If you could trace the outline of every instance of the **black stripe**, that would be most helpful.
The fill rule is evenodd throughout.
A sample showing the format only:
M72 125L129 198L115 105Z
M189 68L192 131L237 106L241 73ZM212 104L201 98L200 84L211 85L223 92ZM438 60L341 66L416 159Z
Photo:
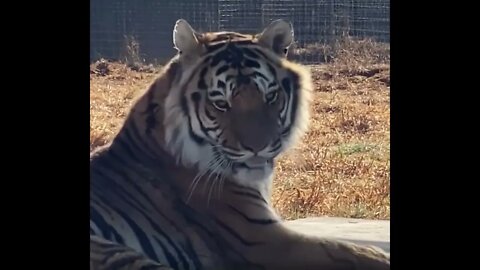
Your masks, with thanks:
M281 148L282 145L280 139L279 141L278 139L279 143L275 143L274 146L269 152L272 153L276 152L277 150Z
M220 129L220 131L218 135L217 134L217 138L219 138L223 135L224 131L224 129Z
M187 223L196 227L197 227L206 234L208 238L214 241L220 248L213 248L219 251L221 256L224 255L224 251L226 251L228 246L224 239L218 238L218 234L211 231L203 224L194 219L195 214L191 209L191 208L184 204L182 200L177 200L177 202L173 204L175 206L175 210L181 214ZM205 244L210 246L210 242L206 241Z
M281 106L279 118L280 118L281 124L283 127L285 124L286 120L288 116L288 111L289 99L291 98L291 94L289 94L285 92L285 96L283 99L282 106Z
M122 211L118 209L116 209L116 210L121 217L127 222L130 227L134 232L141 245L141 246L144 251L149 257L155 259L153 260L159 261L159 260L150 241L144 231L142 230L140 226L135 223L129 216Z
M261 193L257 190L253 188L245 186L240 185L233 182L229 184L232 186L236 186L235 187L241 190L246 190L252 192L256 194L258 194L258 196L262 197Z
M92 197L90 200L90 204L92 207L95 206L98 208L99 208L105 212L106 212L106 216L107 215L112 216L112 212L111 209L108 209L108 205L102 197L98 191L95 190L91 192L95 192L96 191L97 193L95 199L92 195ZM103 218L105 215L102 215Z
M191 259L192 259L194 265L194 269L199 270L200 270L204 267L202 267L197 255L197 253L193 247L192 243L189 240L185 243L184 250L189 257Z
M266 59L270 59L258 48L252 48L253 51L261 56Z
M108 236L105 237L105 238L121 244L126 244L124 243L124 239L115 229L115 227L108 224L108 225L112 230L111 232L113 236L113 239ZM105 203L105 199L99 196L98 199L101 201L96 201L95 199L91 199L91 204L93 201L94 205L95 206L96 206L103 209L103 210L108 212L111 213L110 208L109 210L105 210L108 205L106 201ZM102 206L103 203L106 206ZM98 224L94 224L97 225L98 228ZM93 209L93 210L97 211L94 209Z
M182 96L181 101L181 108L185 116L188 116L189 112L188 108L187 99L185 96Z
M276 71L270 63L267 63L267 66L269 70L272 74L273 77L276 77L277 75Z
M244 219L250 223L261 225L269 225L278 223L278 220L270 219L257 219L248 217L247 215L231 205L228 205L228 207L236 213L243 217Z
M268 84L268 88L271 88L277 85L276 81L273 81Z
M237 149L232 149L226 146L223 146L222 144L222 151L227 154L234 157L239 157L243 156L243 154L239 154L232 151L241 151Z
M198 145L205 145L206 143L206 141L202 138L196 135L190 127L189 130L189 134L191 139L195 141Z
M217 76L226 71L230 68L228 65L225 65L223 66L218 69L217 70L215 75Z
M256 48L252 48L253 51L261 56L266 60L268 61L269 59L260 49Z
M207 66L206 68L205 66L201 71L199 76L199 80L197 84L197 87L200 89L204 90L208 88L207 84L206 86L205 78L204 78L208 70Z
M191 99L195 102L199 102L201 98L201 94L199 92L195 92L191 94Z
M115 141L115 145L118 147L120 147L127 152L128 157L132 159L134 161L141 164L145 163L145 160L140 159L136 153L131 149L131 145L126 143L126 141L121 138L123 137L117 137L117 139ZM114 155L115 155L115 152L119 150L118 149L114 147L112 147L109 152L109 154Z
M256 61L251 60L249 59L245 59L245 65L246 67L255 68L259 68L261 67L259 63Z
M134 264L135 261L145 259L141 254L130 253L130 250L126 249L122 249L124 250L120 250L120 252L127 253L129 253L130 256L123 257L119 256L110 264L107 266L109 266L106 270L112 270L121 269L121 268L131 264ZM103 263L105 265L106 261L118 253L118 251L113 254L107 255ZM144 269L145 265L141 268Z
M226 86L225 82L224 82L220 80L218 80L217 83L217 87L223 89L227 88L226 87ZM213 92L209 93L209 96L213 97L219 95L223 96L222 92L218 91L211 91Z
M111 191L119 191L124 194L125 194L124 199L127 203L129 202L125 200L125 199L129 199L134 203L130 203L133 207L133 204L137 204L136 208L145 208L145 206L122 186L115 183L115 185L112 185ZM131 188L132 186L134 190L140 194L140 197L144 198L148 201L150 200L149 199L146 195L139 187L128 180L128 177L121 177L129 183ZM98 174L102 177L114 183L115 180L107 175L100 171L95 172ZM120 176L123 174L118 173L117 172Z
M241 50L239 47L232 43L231 43L227 45L227 49L226 51L227 55L226 56L227 62L230 62L232 67L235 68L241 68L241 65L244 59L245 59Z
M148 104L145 114L147 114L147 116L145 120L146 128L146 134L149 135L156 127L158 123L156 117L156 110L158 106L159 108L159 104L158 104L151 102L153 103Z
M247 75L239 74L237 77L237 85L248 84L250 83L251 79Z
M231 80L235 79L236 76L234 75L227 75L225 78L226 82L229 82ZM231 84L234 82L230 82L230 85L229 84L230 88L232 88L232 85Z
M122 135L124 135L126 140L132 143L129 143L134 147L141 153L143 153L147 155L152 159L156 159L156 154L151 151L151 147L148 146L145 142L145 137L141 136L137 127L134 122L130 122L128 126L126 126L121 134Z
M97 248L101 249L102 254L103 253L115 253L123 251L129 248L125 246L108 240L98 236L90 235L90 243L95 245Z
M109 239L113 241L116 241L121 244L124 244L124 240L120 235L115 229L115 228L108 224L100 213L92 206L90 206L90 220L100 229L102 233L104 238ZM114 239L111 239L110 236L114 236Z
M259 57L258 55L254 53L251 49L245 48L242 49L242 50L244 54L248 56L249 57L256 59L260 58Z
M152 157L156 157L155 153L150 151L149 151L152 147L146 143L145 138L145 137L140 134L140 129L137 125L135 121L129 121L129 123L128 123L130 128L127 128L127 131L132 131L134 136L134 137L138 138L135 142L142 144L143 148L142 150L144 151L148 151ZM155 148L158 148L158 146L155 141L153 141ZM148 134L146 135L150 135L152 134Z
M210 127L205 126L205 131L206 129L207 133L213 131L215 133L220 127L216 121L213 121L212 126ZM213 139L215 138L211 137L212 140L215 140ZM207 111L206 108L205 111Z
M282 86L289 96L291 95L292 91L290 83L290 79L286 78L284 78L281 82Z
M287 117L280 117L281 125L284 126L286 121Z
M291 111L290 115L295 115L297 114L298 100L298 95L300 94L298 90L300 89L299 80L300 79L298 75L299 74L297 74L293 72L289 72L289 74L291 78L291 83L293 87L292 92L290 96L291 99L292 97L292 102ZM296 119L294 116L292 119L292 124L294 124L296 120Z
M126 168L131 169L132 167L132 163L142 166L144 168L148 168L148 166L154 166L159 169L163 169L163 164L157 160L158 161L152 161L145 159L141 160L136 156L130 153L126 155L117 148L111 148L108 153L110 157L119 162ZM107 159L102 159L104 160L99 161L101 165L106 167L106 169L114 171L118 168L118 164L114 164L111 160ZM129 147L123 143L122 143L121 147L125 147L126 150ZM117 172L121 175L126 172ZM148 180L148 177L144 178ZM121 140L118 142L122 142Z
M207 64L207 62L211 60L212 57L210 56L209 56L205 57L205 58L202 62L202 64Z
M265 244L262 242L253 242L245 240L242 236L241 236L233 229L218 219L216 218L214 218L215 223L217 224L231 235L241 243L246 246L255 246Z
M154 93L155 93L154 89L156 86L158 82L156 80L154 83L150 85L149 89L146 95L147 101L147 107L144 112L139 112L143 115L146 115L145 121L146 127L146 132L147 134L151 133L154 128L155 128L157 124L155 111L159 104L153 102L154 100ZM169 85L167 88L170 87Z
M188 108L187 100L185 96L183 96L181 100L181 106L187 118L189 126L188 131L189 131L189 135L192 140L199 145L205 145L206 143L206 141L204 139L197 135L193 132L191 119Z
M210 67L214 67L218 65L222 60L228 63L230 62L231 58L229 55L229 54L228 50L223 50L219 52L212 56L212 60L210 64Z
M267 81L269 81L269 79L263 74L259 72L256 71L252 73L254 76L257 76L262 78Z
M205 126L202 121L200 117L200 111L199 100L194 98L192 98L193 104L194 102L195 111L195 115L198 122L202 131L206 136L210 137L208 133L210 131L214 131L218 129L219 128L218 125L211 128ZM207 109L205 108L204 108L205 110ZM191 128L192 130L194 129L192 128ZM214 139L212 138L211 138L212 140Z
M281 145L281 139L280 138L278 139L273 142L273 146Z
M288 107L289 98L290 98L288 94L285 92L284 91L285 95L283 99L282 106L281 105L279 112L280 110L280 114L284 113L283 118L287 118L285 116L286 116L286 113L288 110L287 105Z
M210 121L215 121L216 119L216 117L210 113L208 109L205 109L205 114Z
M162 250L166 251L165 252L165 255L170 267L171 266L174 269L178 269L178 263L176 260L168 250L165 246L157 237L153 236L154 240L161 246ZM184 266L187 267L186 261L185 263L184 261Z
M248 196L252 197L252 196L267 203L265 199L264 199L262 195L258 190L248 187L239 185L231 181L230 186L234 186L236 188L240 190L238 191L233 190L231 191L235 194L243 195L244 194L250 194L246 196Z

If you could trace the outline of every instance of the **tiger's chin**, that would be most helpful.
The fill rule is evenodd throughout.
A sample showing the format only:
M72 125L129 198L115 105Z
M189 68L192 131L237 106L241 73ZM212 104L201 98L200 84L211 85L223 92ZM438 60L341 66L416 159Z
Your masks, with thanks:
M264 162L260 164L256 164L252 165L247 162L239 162L232 165L231 171L233 180L234 180L240 184L253 185L267 181L269 181L271 176L273 173L273 159L269 159Z

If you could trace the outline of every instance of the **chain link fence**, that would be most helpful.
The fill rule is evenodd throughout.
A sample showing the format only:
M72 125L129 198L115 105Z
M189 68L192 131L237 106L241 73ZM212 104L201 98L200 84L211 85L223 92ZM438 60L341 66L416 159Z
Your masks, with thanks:
M163 63L174 55L172 40L172 32L175 21L180 18L186 19L197 31L214 31L225 30L252 33L258 33L273 20L284 18L292 22L295 32L295 41L289 57L302 62L312 64L328 61L329 51L340 40L346 37L364 39L371 39L376 42L389 43L390 35L390 0L195 0L91 0L90 24L90 60L95 61L101 58L132 62Z

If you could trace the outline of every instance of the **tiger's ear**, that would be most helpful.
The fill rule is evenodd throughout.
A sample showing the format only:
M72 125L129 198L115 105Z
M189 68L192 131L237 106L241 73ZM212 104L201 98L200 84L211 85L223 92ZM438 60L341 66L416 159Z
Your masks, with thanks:
M291 23L283 19L279 19L274 21L267 26L261 33L257 35L258 41L265 46L271 49L276 53L281 56L285 56L288 50L288 48L292 43L294 39L294 32L293 27Z
M189 54L196 50L200 46L197 37L199 35L190 25L185 19L180 19L176 21L173 32L173 40L174 48L180 53L185 54Z

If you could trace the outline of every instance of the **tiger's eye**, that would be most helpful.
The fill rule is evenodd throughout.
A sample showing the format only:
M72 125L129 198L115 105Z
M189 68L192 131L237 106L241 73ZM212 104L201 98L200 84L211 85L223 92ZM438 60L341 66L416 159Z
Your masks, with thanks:
M218 100L213 102L213 106L218 110L223 111L227 111L230 107L228 102L223 100Z
M277 100L278 96L278 91L273 91L266 95L266 102L270 104L274 103Z

